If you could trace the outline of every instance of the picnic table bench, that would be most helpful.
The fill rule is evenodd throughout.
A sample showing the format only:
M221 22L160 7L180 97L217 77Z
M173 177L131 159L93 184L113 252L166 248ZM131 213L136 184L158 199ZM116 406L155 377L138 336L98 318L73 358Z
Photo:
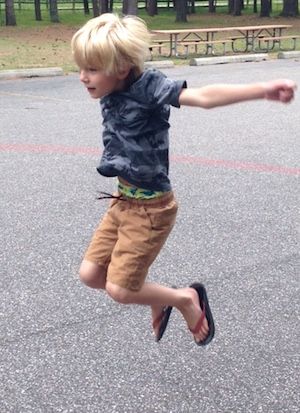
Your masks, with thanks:
M213 51L214 46L219 45L223 46L222 50L222 54L226 55L226 44L230 44L232 49L235 39L231 39L229 38L227 39L211 40L207 41L203 40L197 40L193 41L189 40L188 41L180 42L179 45L184 47L185 53L184 52L185 57L188 57L191 45L192 46L194 46L194 50L196 54L197 53L199 48L204 45L205 53L208 54L214 54L214 49Z
M296 50L297 40L300 39L300 35L283 35L285 36L264 37L259 38L259 49L269 51L273 50L276 45L279 45L279 49L282 50ZM292 44L290 48L284 47L283 48L282 44L283 41L291 41Z
M285 24L278 24L276 25L242 26L238 26L218 28L195 28L164 30L152 30L153 35L165 36L164 40L153 41L151 48L151 54L156 48L161 55L163 47L167 52L168 57L174 56L178 57L180 56L187 57L192 46L197 54L199 47L204 46L204 55L216 54L215 46L222 45L222 54L226 54L226 45L230 44L232 52L253 52L256 48L261 49L263 39L268 39L264 48L274 47L277 41L280 45L280 39L287 38L295 39L294 43L299 36L284 36L283 32L293 26ZM292 46L296 48L296 42Z

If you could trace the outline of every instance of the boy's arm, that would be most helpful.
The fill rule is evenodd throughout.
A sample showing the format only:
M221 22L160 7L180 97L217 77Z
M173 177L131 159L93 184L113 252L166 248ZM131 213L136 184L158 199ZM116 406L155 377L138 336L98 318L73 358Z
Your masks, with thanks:
M276 80L273 81L240 85L219 84L206 86L199 88L192 88L182 89L179 100L180 105L195 106L205 108L207 109L255 99L266 99L278 101L285 103L289 102L293 99L296 88L295 82L288 80Z

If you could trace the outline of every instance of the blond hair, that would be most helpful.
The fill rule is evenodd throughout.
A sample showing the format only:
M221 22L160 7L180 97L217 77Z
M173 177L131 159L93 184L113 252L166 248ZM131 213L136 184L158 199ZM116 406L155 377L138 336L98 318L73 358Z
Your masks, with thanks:
M133 16L126 16L120 19L117 15L106 13L98 17L91 19L80 29L74 34L71 44L74 59L77 65L82 68L90 67L104 70L107 74L116 75L126 68L131 68L137 73L142 73L144 66L144 62L149 52L150 34L144 21L137 17Z

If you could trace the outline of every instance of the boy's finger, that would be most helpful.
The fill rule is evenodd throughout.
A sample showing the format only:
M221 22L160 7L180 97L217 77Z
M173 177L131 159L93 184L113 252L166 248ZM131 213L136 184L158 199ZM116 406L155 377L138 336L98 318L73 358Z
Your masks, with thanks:
M292 100L294 95L293 90L287 89L289 90L281 90L279 94L279 97L280 101L285 103L290 101Z
M284 82L284 87L285 89L289 89L293 91L297 89L297 85L294 81L287 79Z

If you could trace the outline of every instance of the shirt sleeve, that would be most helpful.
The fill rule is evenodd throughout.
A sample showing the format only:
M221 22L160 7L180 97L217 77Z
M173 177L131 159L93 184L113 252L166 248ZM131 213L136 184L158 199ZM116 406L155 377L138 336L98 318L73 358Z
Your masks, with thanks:
M148 83L148 95L151 105L161 105L168 104L178 108L180 107L179 101L179 97L182 89L187 87L187 84L185 80L179 80L175 81L167 77L162 73L158 71L153 71L151 78Z

